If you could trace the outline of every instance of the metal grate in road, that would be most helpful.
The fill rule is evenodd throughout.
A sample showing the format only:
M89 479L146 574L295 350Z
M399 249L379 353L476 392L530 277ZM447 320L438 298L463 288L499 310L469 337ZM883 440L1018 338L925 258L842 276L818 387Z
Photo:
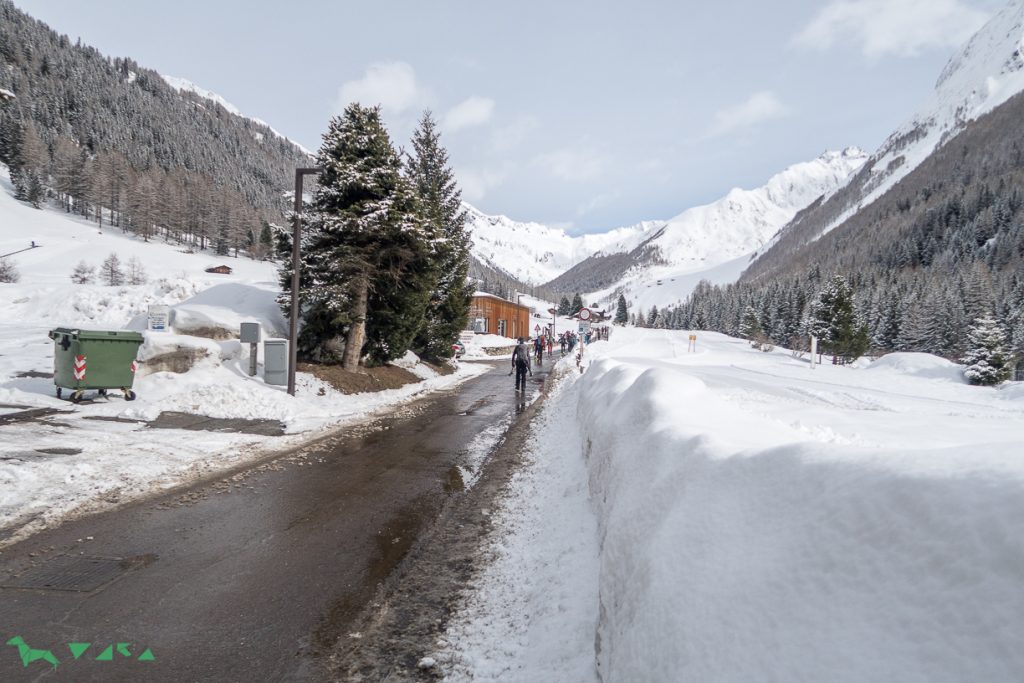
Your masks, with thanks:
M64 555L58 556L5 581L0 587L5 588L38 589L68 591L91 592L105 585L130 569L131 562L120 558Z

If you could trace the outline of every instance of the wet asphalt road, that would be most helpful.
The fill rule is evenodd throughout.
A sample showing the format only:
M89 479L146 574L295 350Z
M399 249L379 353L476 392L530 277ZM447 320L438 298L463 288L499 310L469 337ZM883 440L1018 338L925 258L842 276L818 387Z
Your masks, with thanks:
M522 410L503 362L494 370L451 391L425 398L367 427L347 430L299 453L223 479L71 522L7 549L0 556L0 586L26 580L32 567L52 568L79 555L124 559L109 565L118 577L92 592L0 587L0 681L55 680L279 681L320 679L322 659L364 606L461 484L457 470L474 435ZM24 668L17 649L4 643L18 634L33 648L51 650L61 662L56 672L39 660ZM107 646L126 642L131 658L114 651L113 661L95 660ZM67 642L94 643L78 661L71 656ZM547 367L535 371L528 393L540 392ZM146 662L135 659L148 647L155 660ZM69 581L79 581L80 567L70 567Z

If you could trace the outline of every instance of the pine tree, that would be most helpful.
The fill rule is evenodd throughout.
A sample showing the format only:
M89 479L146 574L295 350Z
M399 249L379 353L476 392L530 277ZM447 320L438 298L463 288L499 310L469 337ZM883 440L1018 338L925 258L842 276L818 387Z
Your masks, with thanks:
M614 324L623 325L628 321L628 315L627 304L624 295L620 293L617 303L617 309L613 321ZM562 300L566 300L564 296Z
M584 306L583 301L581 296L579 292L575 293L570 306L570 310L569 315L574 315L580 311Z
M745 310L743 316L739 329L739 333L741 337L750 341L752 345L757 346L761 344L764 339L764 335L757 312L753 306L748 305Z
M658 316L658 310L656 306L652 306L648 314L645 322L645 326L649 328L654 327Z
M380 119L380 110L353 104L331 121L316 160L322 169L314 197L310 224L303 237L303 328L300 348L316 358L336 358L339 338L344 337L343 368L354 372L364 354L373 362L382 363L402 356L408 349L423 320L430 293L432 240L430 232L424 229L416 190L401 172L401 162ZM283 304L287 304L290 287L290 262L282 270Z
M835 275L826 285L812 305L811 310L805 329L819 338L824 349L833 355L833 363L840 364L853 360L865 353L870 343L866 326L857 321L852 289L846 280L841 275Z
M563 295L560 300L558 305L557 310L558 315L563 316L568 316L573 312L571 309L571 303L567 296Z
M409 177L418 192L427 238L433 242L433 249L429 288L432 292L421 327L414 341L414 351L429 358L446 358L452 355L452 344L467 324L472 291L467 278L469 266L470 236L465 226L466 213L461 204L461 194L449 164L447 152L441 144L435 122L429 111L424 113L412 139L413 152L407 164Z
M971 384L989 386L999 384L1010 377L1011 366L1006 347L1006 333L990 313L976 319L968 334L969 350L961 360L967 367L964 372L965 376Z
M83 260L78 263L73 270L70 277L73 283L78 284L88 284L93 281L95 273L95 269Z
M122 270L120 260L116 253L112 252L104 261L101 266L100 275L106 285L111 286L121 286L124 282L124 275Z

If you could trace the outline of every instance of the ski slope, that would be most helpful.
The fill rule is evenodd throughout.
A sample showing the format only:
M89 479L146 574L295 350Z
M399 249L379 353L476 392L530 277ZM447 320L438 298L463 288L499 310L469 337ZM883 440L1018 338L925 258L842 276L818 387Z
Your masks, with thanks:
M688 351L688 332L616 328L611 340L588 346L584 375L568 368L534 431L530 466L514 483L484 549L493 560L461 598L462 607L435 656L451 680L599 680L790 681L1011 681L1024 669L1024 594L1019 587L1024 552L1024 385L1012 382L997 389L965 385L960 366L927 354L896 354L848 367L816 366L781 349L763 354L739 339L697 331L696 352Z

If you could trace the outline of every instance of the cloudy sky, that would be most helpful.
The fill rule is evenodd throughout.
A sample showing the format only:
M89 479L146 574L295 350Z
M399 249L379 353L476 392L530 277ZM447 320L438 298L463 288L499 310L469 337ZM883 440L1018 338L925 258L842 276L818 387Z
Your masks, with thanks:
M114 56L126 56L162 73L189 79L310 148L317 148L328 120L350 101L381 105L394 140L402 146L425 107L435 112L466 199L485 212L562 226L574 233L593 232L648 219L669 218L688 207L716 199L733 187L755 187L786 166L850 144L872 150L923 101L954 49L1004 3L1000 0L721 0L717 2L630 0L491 3L474 0L343 2L331 0L180 0L156 3L133 0L14 0L19 7L58 30Z

